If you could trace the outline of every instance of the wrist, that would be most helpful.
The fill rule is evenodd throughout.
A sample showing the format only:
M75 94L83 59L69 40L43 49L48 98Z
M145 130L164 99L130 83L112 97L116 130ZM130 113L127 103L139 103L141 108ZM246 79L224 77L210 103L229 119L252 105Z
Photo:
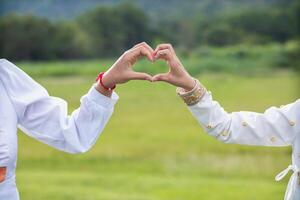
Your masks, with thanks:
M191 90L187 91L183 88L177 88L177 93L183 100L188 106L191 106L196 104L202 99L206 92L206 90L204 86L200 84L200 82L198 80L194 79L195 83L194 88Z
M102 82L105 87L109 88L113 88L116 84L116 82L115 82L113 77L112 77L110 73L106 72L105 72L102 78Z
M112 85L111 87L109 83L108 85L107 83L107 82L104 84L103 82L104 74L106 73L102 72L100 73L99 74L96 79L97 84L96 87L97 90L102 93L102 90L106 90L108 92L112 92L112 90L114 90L116 86L117 85ZM114 80L112 79L107 79L110 80ZM107 84L107 85L105 85L105 84ZM100 90L101 88L101 92Z
M105 89L105 88L102 87L104 86L100 86L102 85L98 82L99 83L95 84L95 89L100 93L104 95L104 96L111 97L112 93L111 89L110 91Z
M184 85L183 83L182 88L186 91L190 91L195 87L196 83L195 79L193 77L189 76L183 81Z

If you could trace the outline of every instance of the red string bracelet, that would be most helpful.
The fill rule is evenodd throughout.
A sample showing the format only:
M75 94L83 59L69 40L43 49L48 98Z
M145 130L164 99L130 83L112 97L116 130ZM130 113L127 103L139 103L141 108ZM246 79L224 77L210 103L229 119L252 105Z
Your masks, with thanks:
M101 72L101 74L100 72L96 79L97 83L99 80L100 85L106 90L111 91L115 89L116 87L116 85L113 85L115 86L108 88L110 87L106 87L103 83L102 78L103 80L103 76L105 72Z

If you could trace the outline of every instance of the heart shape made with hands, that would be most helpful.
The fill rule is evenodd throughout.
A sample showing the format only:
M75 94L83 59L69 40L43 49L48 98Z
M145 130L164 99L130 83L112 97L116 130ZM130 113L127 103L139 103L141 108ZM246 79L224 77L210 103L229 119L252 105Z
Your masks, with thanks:
M105 74L103 78L105 85L109 87L117 84L124 83L130 80L147 80L151 82L163 81L182 88L189 90L193 88L195 84L194 80L188 73L185 69L180 61L177 56L174 49L171 44L160 44L154 49L144 42L143 42L136 45L132 48L126 51L113 65ZM132 69L133 65L142 57L146 57L150 62L154 62L158 60L165 60L169 68L169 72L157 74L153 76L143 72L137 72Z

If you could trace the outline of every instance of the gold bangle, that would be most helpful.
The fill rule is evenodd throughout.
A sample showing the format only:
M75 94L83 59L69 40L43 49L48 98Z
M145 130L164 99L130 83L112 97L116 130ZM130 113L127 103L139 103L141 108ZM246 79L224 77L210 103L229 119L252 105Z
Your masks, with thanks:
M193 89L189 91L186 91L182 88L177 88L176 91L178 95L179 95L188 106L191 106L197 104L204 95L206 92L206 90L204 86L202 86L198 80L194 79L195 81L195 85Z

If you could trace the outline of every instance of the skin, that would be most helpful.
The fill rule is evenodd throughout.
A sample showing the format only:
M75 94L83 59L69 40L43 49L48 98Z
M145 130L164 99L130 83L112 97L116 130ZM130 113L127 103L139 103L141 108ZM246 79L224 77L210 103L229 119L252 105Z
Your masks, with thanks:
M193 77L191 77L182 64L176 54L174 49L171 44L161 44L156 47L156 48L154 52L154 60L162 59L166 61L169 67L169 71L168 73L158 74L153 77L153 82L159 81L163 81L178 87L180 87L186 90L187 91L189 91L193 89L195 85L195 81Z
M154 58L153 57L154 51L149 45L144 42L143 42L136 45L132 48L125 52L112 66L104 75L102 81L105 86L110 88L114 86L114 85L121 84L125 83L131 80L147 80L151 82L152 82L152 76L146 73L140 72L135 72L132 68L133 66L140 58L145 57L151 62L153 62ZM101 93L106 96L110 97L112 93L112 91L105 90L99 83L96 85L96 89Z
M194 80L185 69L176 54L174 49L171 44L159 44L154 51L147 43L143 42L136 45L131 49L125 52L112 66L104 75L102 80L103 84L107 87L113 87L114 85L121 84L125 83L131 80L147 80L151 82L163 81L171 84L175 86L183 88L187 91L191 90L195 87L195 82ZM133 65L142 57L146 57L151 62L161 59L166 61L169 67L169 73L158 74L153 77L146 73L136 72L132 69ZM111 97L112 91L105 90L99 83L95 86L97 90L104 95Z

